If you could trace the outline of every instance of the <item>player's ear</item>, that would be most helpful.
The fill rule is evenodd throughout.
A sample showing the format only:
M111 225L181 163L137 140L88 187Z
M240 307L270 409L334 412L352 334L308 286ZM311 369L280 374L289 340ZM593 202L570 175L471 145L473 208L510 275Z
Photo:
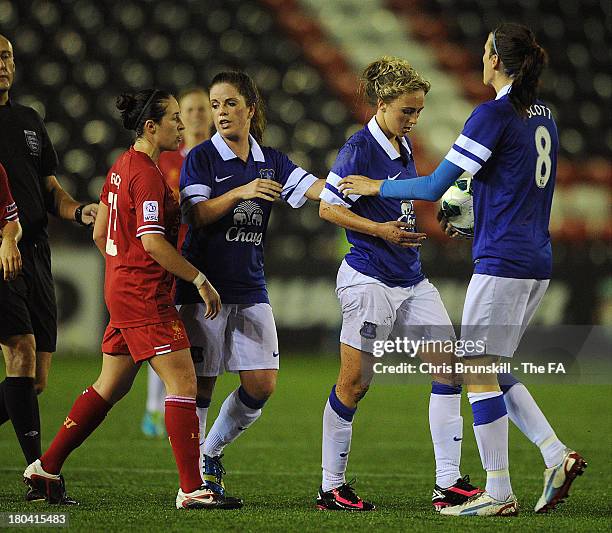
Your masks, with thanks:
M379 98L377 101L377 110L384 112L386 111L387 107L386 103L381 99Z
M146 121L143 127L143 131L147 131L152 134L154 134L156 130L156 123L152 120L150 119Z

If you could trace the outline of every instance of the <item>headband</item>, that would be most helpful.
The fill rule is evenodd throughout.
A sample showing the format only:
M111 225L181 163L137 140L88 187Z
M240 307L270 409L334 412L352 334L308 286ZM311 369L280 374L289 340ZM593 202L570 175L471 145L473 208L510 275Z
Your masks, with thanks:
M153 90L152 94L150 96L144 105L134 124L134 128L137 128L139 122L142 118L145 112L145 111L149 106L158 92L158 90Z

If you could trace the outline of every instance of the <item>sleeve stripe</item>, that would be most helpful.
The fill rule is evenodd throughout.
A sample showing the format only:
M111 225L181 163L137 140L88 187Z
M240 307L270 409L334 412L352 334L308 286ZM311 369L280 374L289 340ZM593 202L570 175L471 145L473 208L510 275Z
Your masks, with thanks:
M148 234L158 234L165 235L165 233L164 231L154 230L148 230L144 231L139 231L136 233L136 237L139 238L143 235Z
M335 188L337 188L339 182L342 178L338 175L332 172L329 172L326 182L330 184Z
M155 228L165 230L164 226L157 224L143 224L137 228L137 231L140 231L142 229Z
M317 178L311 174L307 173L302 178L298 184L295 187L293 191L289 193L286 201L293 207L296 208L300 207L306 202L307 198L305 194L310 187L317 181Z
M283 188L283 193L290 194L289 190L295 188L302 179L308 172L300 167L296 167L290 174Z
M322 191L320 195L320 199L330 204L335 205L340 205L349 208L353 207L347 202L339 196L326 186Z
M204 196L207 200L210 196L211 192L211 187L201 184L195 184L184 187L180 192L180 202L183 203L183 201L193 196Z
M479 163L460 153L453 148L452 148L444 158L460 167L473 175L477 173L482 167Z
M479 143L462 134L461 133L455 142L455 144L459 147L464 149L479 158L484 162L488 160L492 154L491 150Z
M197 195L193 195L183 198L180 203L181 206L188 205L186 206L190 207L196 203L207 200L210 198L208 196L200 195L195 194Z
M15 212L11 214L6 214L5 219L7 221L15 221L19 220L18 214L19 213Z
M17 207L16 203L13 203L6 206L6 211L10 213L11 212L17 211Z
M337 187L342 178L338 175L333 172L329 172L326 182L326 186L325 187L329 189L340 198L345 201L348 199L351 205L360 198L361 195L354 194L344 198L344 195L338 191Z

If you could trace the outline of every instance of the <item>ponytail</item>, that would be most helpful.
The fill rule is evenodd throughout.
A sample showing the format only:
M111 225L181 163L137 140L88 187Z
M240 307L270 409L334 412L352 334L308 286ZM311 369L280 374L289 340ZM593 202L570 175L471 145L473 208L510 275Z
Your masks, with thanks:
M509 98L514 108L520 116L526 116L527 110L536 100L541 74L548 60L547 53L536 41L533 32L525 26L512 23L506 23L497 27L492 33L492 47L490 54L497 54L504 68L505 73L513 79L512 88L509 94Z

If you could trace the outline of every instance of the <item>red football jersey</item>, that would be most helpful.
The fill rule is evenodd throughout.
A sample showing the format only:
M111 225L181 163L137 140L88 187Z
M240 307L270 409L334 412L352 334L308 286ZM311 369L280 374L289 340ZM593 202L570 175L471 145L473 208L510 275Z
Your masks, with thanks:
M5 226L7 222L18 220L18 214L17 207L12 197L6 172L3 166L0 163L0 230Z
M179 205L157 166L145 153L137 151L132 147L120 156L108 173L100 198L109 207L109 215L106 244L105 299L110 315L110 325L117 328L134 327L179 319L171 297L173 275L160 266L143 248L140 238L146 234L162 234L175 247L180 219Z
M181 143L176 151L165 151L160 154L158 166L169 185L178 198L179 190L181 168L187 152L183 143Z
M183 143L181 143L176 151L163 151L160 155L158 166L167 182L174 192L177 202L179 202L179 188L181 167L188 152ZM181 224L179 230L177 242L177 248L180 252L188 230L188 224Z

